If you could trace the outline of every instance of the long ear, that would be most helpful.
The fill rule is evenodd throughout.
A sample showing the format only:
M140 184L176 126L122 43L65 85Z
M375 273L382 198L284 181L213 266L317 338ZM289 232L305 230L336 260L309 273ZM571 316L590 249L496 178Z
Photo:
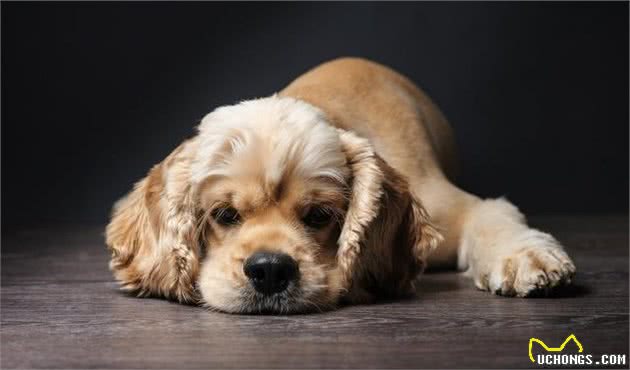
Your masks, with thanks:
M162 162L151 169L147 177L137 183L129 194L115 204L111 221L106 230L106 242L112 253L110 267L123 290L135 293L139 296L160 296L183 302L194 302L198 299L194 289L194 282L198 273L200 248L198 242L197 205L194 192L190 184L190 166L195 144L193 140L182 144Z
M344 277L346 287L350 287L346 299L353 301L365 301L377 296L394 296L409 293L413 286L414 279L423 270L427 255L442 241L442 236L431 223L427 214L420 201L410 190L406 179L376 154L368 141L350 132L340 130L340 138L353 175L349 206L339 240L338 261Z

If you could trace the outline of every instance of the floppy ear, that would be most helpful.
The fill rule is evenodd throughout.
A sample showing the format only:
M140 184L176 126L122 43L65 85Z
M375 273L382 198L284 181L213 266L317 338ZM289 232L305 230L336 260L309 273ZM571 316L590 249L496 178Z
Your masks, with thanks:
M368 141L350 132L340 130L340 137L352 174L352 186L349 205L339 239L338 261L343 274L348 293L345 298L352 302L366 301L376 297L397 296L410 293L413 288L413 281L424 268L427 255L442 241L442 236L431 223L428 216L419 199L414 196L406 179L376 154Z
M199 232L197 222L197 205L194 192L190 184L190 166L193 155L194 140L183 143L162 162L151 169L147 177L137 183L129 194L115 204L111 220L106 230L106 242L112 253L110 267L123 290L135 293L139 296L161 296L181 302L194 302L198 299L194 289L194 283L199 269Z

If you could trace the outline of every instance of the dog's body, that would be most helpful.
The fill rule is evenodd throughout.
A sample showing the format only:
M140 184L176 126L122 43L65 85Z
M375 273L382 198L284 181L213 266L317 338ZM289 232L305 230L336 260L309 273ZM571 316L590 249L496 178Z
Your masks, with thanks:
M332 307L342 299L351 303L368 302L380 296L400 296L412 290L414 279L427 263L431 266L454 266L469 273L478 288L504 295L525 296L569 281L576 269L560 245L549 235L527 227L523 216L506 199L482 200L459 189L451 183L456 166L454 140L449 124L432 101L404 77L383 66L362 59L346 58L325 63L296 79L276 96L218 110L203 119L198 136L182 144L125 198L117 206L107 232L108 244L114 252L111 267L127 289L143 294L155 294L185 301L203 300L208 306L229 312L302 311L321 306Z
M417 87L406 78L386 67L363 59L343 58L323 64L299 77L279 94L307 101L327 113L330 123L345 130L350 130L369 140L378 154L390 165L408 179L411 189L422 201L432 219L440 228L446 239L429 257L430 265L455 265L462 225L467 211L475 202L476 198L454 187L449 180L458 171L455 145L451 127L436 105Z

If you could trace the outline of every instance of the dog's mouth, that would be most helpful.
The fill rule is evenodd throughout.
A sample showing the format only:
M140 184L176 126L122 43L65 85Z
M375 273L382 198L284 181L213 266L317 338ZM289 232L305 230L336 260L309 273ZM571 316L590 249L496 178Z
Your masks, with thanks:
M269 295L262 294L251 290L246 291L242 296L241 301L242 301L240 313L249 314L286 314L297 313L302 311L299 303L300 299L300 293L298 288L293 287L292 289L288 289L280 293L276 293Z
M230 306L217 307L208 302L205 306L210 310L234 314L259 315L280 315L303 314L322 312L332 309L335 306L329 302L325 302L315 296L308 296L299 285L291 283L287 289L281 292L270 294L263 294L250 287L246 287L242 289L237 300L233 301Z
M272 294L262 294L252 289L246 289L241 296L242 298L239 313L246 314L292 314L321 312L330 309L330 305L323 302L315 297L309 297L301 287L297 284L291 283L287 289L281 292Z

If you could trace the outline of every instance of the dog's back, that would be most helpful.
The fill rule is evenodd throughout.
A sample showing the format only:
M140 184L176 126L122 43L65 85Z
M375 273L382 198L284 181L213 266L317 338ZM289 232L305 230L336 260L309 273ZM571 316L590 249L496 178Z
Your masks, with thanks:
M340 58L320 65L300 76L282 91L280 95L289 96L306 101L325 111L334 125L355 132L371 141L379 154L391 165L415 183L421 183L425 175L441 177L444 172L451 179L456 169L456 159L453 135L449 124L438 108L429 97L405 77L384 66L367 60L356 58Z

